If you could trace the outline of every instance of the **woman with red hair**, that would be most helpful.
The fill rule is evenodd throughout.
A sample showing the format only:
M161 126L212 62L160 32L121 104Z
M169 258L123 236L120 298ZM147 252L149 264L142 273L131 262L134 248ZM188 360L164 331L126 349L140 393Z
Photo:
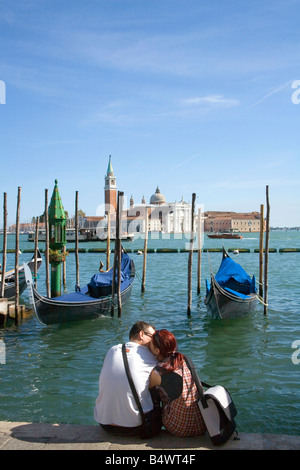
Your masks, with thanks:
M177 351L177 341L173 334L167 330L156 330L151 339L150 346L150 350L157 358L160 361L150 374L149 389L157 387L160 393L163 405L162 421L165 428L172 434L182 437L204 435L206 428L203 419L197 404L198 396L197 388L187 365L182 354Z

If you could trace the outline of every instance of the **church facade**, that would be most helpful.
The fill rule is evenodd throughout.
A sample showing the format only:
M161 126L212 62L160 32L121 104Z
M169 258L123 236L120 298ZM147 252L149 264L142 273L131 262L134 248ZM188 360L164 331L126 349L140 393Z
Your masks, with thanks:
M130 200L130 208L127 212L128 228L131 228L133 232L145 232L145 212L147 209L148 215L148 231L154 232L173 233L178 233L189 232L191 227L191 203L185 202L183 198L180 200L182 201L167 203L164 195L160 193L159 187L157 187L155 192L150 198L149 203L146 203L144 196L141 204L135 205L132 196Z

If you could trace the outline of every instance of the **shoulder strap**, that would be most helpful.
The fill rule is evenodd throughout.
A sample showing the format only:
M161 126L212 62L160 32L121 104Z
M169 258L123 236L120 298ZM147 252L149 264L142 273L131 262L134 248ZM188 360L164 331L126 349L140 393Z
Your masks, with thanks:
M122 352L124 364L128 380L134 397L138 408L144 422L144 413L137 394L136 390L131 374L129 367L128 360L126 352L126 347L124 343L122 346Z
M208 388L211 386L203 382L200 382L200 380L197 373L194 365L191 359L185 355L184 354L184 358L187 365L190 370L195 383L196 384L200 399L202 403L203 407L207 407L205 395L204 395L202 386Z

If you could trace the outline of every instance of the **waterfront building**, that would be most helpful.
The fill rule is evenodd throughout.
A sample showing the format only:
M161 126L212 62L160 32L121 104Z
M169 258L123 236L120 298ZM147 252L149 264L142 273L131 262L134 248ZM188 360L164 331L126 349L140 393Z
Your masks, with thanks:
M165 197L160 191L159 187L157 186L156 191L151 195L148 205L143 197L141 204L135 205L133 197L131 195L130 203L130 207L126 214L127 226L128 232L145 232L145 211L148 210L148 231L154 232L173 233L181 233L190 231L191 223L191 204L184 201L183 196L180 202L175 202L167 203Z
M258 212L243 213L215 211L206 211L204 214L204 232L260 232L260 213ZM264 231L265 229L265 220L264 222Z

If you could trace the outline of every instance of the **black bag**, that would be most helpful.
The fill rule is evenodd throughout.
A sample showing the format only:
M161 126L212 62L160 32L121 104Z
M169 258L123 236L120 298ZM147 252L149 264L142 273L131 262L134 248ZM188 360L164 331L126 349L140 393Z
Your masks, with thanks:
M223 386L217 385L212 387L204 382L201 383L191 360L185 356L185 360L190 370L198 390L199 396L198 405L206 426L208 433L213 444L217 446L225 443L233 434L236 428L235 418L237 411L229 392ZM203 386L208 389L203 393Z
M148 438L152 437L156 435L161 431L162 423L162 411L160 399L159 394L157 390L150 390L151 395L153 403L153 409L145 414L141 405L134 385L129 367L128 361L127 357L125 343L122 346L122 353L126 372L130 386L136 402L138 408L142 418L142 422L140 436L142 438Z
M143 413L142 418L141 438L147 438L152 437L160 433L162 425L162 411L161 404L159 396L159 392L155 390L150 390L152 398L153 404L153 409L147 413Z

